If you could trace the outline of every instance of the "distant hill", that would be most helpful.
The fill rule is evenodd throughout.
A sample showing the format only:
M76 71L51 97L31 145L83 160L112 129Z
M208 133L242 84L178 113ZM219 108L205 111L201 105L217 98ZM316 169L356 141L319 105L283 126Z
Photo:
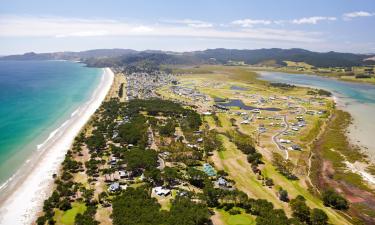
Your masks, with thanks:
M329 52L324 53L314 52L302 49L285 49L273 48L271 49L243 50L217 49L211 49L199 52L195 52L194 54L201 58L207 59L214 58L220 63L224 63L230 60L234 60L243 61L248 64L258 64L265 61L274 60L280 65L285 65L284 61L304 62L311 65L318 67L343 66L357 66L371 63L370 61L366 62L363 60L370 57L368 55L347 53Z
M22 55L12 55L0 57L0 60L80 60L90 58L108 58L117 57L130 54L135 54L139 52L129 49L94 49L96 50L91 50L76 52L66 52L44 53L36 53L32 52L26 53Z
M271 63L274 65L286 65L284 61L303 62L316 67L345 67L366 65L371 64L375 64L374 60L365 60L374 57L374 55L332 52L327 52L323 53L310 51L302 49L283 49L277 48L249 50L227 49L219 48L217 49L209 49L202 51L196 51L180 53L150 50L144 51L137 51L129 49L100 49L77 52L67 52L45 53L36 54L32 52L21 55L15 55L0 57L0 60L50 60L54 59L77 60L83 61L90 66L103 66L126 65L141 61L153 64L201 64L205 63L224 64L230 61L242 61L248 64L254 64Z

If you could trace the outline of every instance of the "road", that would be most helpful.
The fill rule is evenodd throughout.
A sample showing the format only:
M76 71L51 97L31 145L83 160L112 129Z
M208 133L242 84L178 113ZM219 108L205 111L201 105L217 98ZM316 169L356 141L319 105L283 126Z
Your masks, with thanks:
M289 129L289 124L288 124L286 115L283 115L283 121L285 125L286 125L284 129L274 135L272 138L273 141L278 148L279 150L284 151L285 151L285 158L288 159L289 157L288 150L277 141L279 140L277 140L280 135Z

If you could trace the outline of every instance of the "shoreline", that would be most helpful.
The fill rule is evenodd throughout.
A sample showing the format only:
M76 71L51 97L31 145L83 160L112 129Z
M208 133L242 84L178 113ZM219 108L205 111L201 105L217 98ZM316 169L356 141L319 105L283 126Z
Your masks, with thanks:
M352 119L352 123L345 129L347 138L350 144L359 148L361 153L362 153L366 156L364 160L368 161L365 167L363 162L361 163L342 162L346 164L348 170L357 174L363 178L364 180L374 186L375 176L371 174L366 171L366 167L372 165L370 164L375 164L375 144L371 142L372 138L371 137L373 133L370 131L375 131L375 117L371 117L371 112L374 112L375 104L369 103L363 103L332 90L322 87L313 85L303 84L294 84L297 86L303 87L320 89L324 89L332 93L332 98L334 102L336 107L341 110L345 111L349 113ZM270 71L257 71L259 75L258 77L262 79L263 74L270 73ZM355 84L359 84L355 82L346 81L342 81L338 79L334 79L335 80L341 82L346 82ZM273 71L271 72L284 73L277 71ZM364 85L372 85L370 84L361 84ZM314 76L319 76L317 75L311 74ZM328 79L332 79L334 78L325 78ZM366 114L366 116L362 115Z
M5 199L0 199L0 224L28 224L32 223L43 204L44 199L53 191L49 188L53 182L52 175L58 171L65 156L66 151L69 149L74 139L104 100L112 84L114 77L113 72L108 68L104 68L100 82L89 99L76 109L71 115L69 119L60 125L60 127L53 131L49 137L42 144L38 146L38 150L33 155L22 167L15 175L9 184Z
M347 82L352 83L365 84L372 86L374 86L375 84L375 82L369 82L365 80L360 80L344 78L333 75L320 73L316 73L307 71L302 71L284 70L280 70L268 68L252 68L251 66L247 68L249 68L253 71L258 72L271 72L288 73L298 75L310 75L317 76L325 78L332 79L338 81Z

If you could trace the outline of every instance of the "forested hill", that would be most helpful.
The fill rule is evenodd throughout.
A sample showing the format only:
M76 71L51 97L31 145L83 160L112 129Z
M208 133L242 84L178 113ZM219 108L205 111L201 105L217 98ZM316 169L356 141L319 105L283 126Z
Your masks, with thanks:
M207 59L214 58L221 63L224 63L230 60L239 61L243 61L247 64L258 64L270 60L275 60L277 64L283 65L283 61L305 62L306 63L318 67L343 66L356 66L373 63L375 61L363 61L369 57L369 55L360 54L344 53L333 52L333 51L324 53L314 52L302 49L285 49L273 48L271 49L241 50L219 49L211 49L199 52L194 52L194 54L200 58Z
M101 49L78 52L70 52L42 53L38 54L34 53L28 53L21 55L14 55L1 57L0 60L49 60L53 59L76 60L84 61L90 66L106 66L121 65L130 63L143 61L148 63L159 64L201 64L205 63L218 64L224 64L230 61L242 61L247 64L260 64L267 61L273 61L275 65L284 65L284 61L304 62L317 67L333 67L340 66L345 67L375 64L375 60L365 60L375 56L374 55L356 54L350 53L328 52L322 53L318 52L314 52L302 49L278 49L280 48L248 50L225 49L220 48L218 49L210 49L202 51L185 52L183 53L156 51L138 51L127 49Z

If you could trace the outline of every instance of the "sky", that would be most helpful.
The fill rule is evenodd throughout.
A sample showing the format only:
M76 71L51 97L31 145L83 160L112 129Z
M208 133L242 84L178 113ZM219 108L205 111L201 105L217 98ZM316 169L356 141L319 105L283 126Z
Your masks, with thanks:
M28 52L78 51L103 48L123 48L139 50L151 50L185 51L202 50L210 48L253 49L266 48L302 48L322 52L332 51L362 53L375 53L375 0L187 0L33 0L0 0L0 55L17 54Z

